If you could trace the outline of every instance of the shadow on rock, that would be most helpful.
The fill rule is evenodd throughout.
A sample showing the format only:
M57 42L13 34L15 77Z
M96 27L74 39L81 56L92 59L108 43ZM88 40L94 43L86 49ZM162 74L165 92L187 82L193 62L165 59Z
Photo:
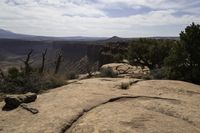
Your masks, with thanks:
M2 109L2 111L10 111L15 109L19 107L19 105L17 106L12 106L5 104Z

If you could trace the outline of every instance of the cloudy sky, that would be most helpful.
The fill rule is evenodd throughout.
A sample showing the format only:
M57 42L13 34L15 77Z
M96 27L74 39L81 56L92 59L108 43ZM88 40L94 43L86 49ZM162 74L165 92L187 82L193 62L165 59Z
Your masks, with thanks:
M200 0L0 0L0 28L13 31L14 32L27 34L53 36L85 36L108 37L115 36L113 35L124 37L134 37L157 36L176 36L189 24L193 22L200 23Z

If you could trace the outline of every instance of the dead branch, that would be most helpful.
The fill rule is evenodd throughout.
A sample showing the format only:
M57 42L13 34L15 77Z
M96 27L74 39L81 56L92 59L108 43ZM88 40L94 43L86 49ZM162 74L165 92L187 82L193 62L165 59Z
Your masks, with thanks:
M33 49L31 49L27 55L26 59L23 61L24 65L25 69L24 67L25 71L25 74L28 75L30 73L31 69L30 64L31 64L30 60L32 52L33 54Z
M44 52L42 52L42 62L39 72L41 75L44 71L45 62L46 58L47 50L46 48Z
M59 70L61 63L63 60L63 55L61 51L59 51L58 55L57 53L57 58L55 62L56 67L55 68L54 74L57 74Z

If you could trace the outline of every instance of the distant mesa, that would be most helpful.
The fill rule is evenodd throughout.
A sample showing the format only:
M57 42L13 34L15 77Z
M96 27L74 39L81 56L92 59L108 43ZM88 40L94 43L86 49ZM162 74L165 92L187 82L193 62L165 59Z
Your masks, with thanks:
M17 39L22 40L37 41L92 41L105 40L108 38L104 37L90 37L80 36L64 37L60 37L44 36L28 35L24 34L20 34L9 31L8 30L0 29L0 39Z
M114 41L121 41L119 40L123 39L117 36L114 36L110 38L107 40Z
M116 36L114 36L106 40L106 42L114 42L112 43L121 42L126 42L134 38L123 38Z
M15 33L7 30L1 29L0 30L0 39L15 39L20 40L37 41L96 41L113 42L125 42L132 39L139 39L137 38L124 38L116 36L110 37L112 38L104 37L95 37L79 36L63 37L44 36L31 35ZM180 39L177 37L148 37L146 38L159 39L171 39L175 40Z

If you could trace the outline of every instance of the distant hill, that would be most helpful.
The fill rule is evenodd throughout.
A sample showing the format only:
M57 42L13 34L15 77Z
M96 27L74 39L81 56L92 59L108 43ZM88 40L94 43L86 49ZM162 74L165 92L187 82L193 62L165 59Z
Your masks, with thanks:
M166 37L168 36L164 37L158 37L160 36L151 37L138 37L128 38L124 38L116 36L114 36L105 40L101 40L97 42L100 43L98 42L106 44L107 43L119 43L117 42L123 43L124 41L124 43L128 42L132 40L137 40L141 38L154 39L159 39L163 40L161 39L168 40L179 40L179 37Z
M134 38L123 38L116 36L110 37L112 38L104 37L90 37L80 36L64 37L59 37L43 36L30 35L15 33L7 30L1 29L0 30L0 39L16 39L20 40L37 41L96 41L113 42L118 42L127 41L133 39L137 39L140 37ZM176 37L161 37L157 36L159 37L147 37L145 38L160 39L170 39L177 40L180 38ZM144 38L143 36L142 38Z
M134 38L123 38L116 36L114 36L106 40L108 42L125 42L130 40Z
M14 33L10 31L2 29L0 29L0 39L18 39L22 40L37 41L95 41L108 39L105 37L88 37L80 36L64 37L58 37L42 36L29 35Z

